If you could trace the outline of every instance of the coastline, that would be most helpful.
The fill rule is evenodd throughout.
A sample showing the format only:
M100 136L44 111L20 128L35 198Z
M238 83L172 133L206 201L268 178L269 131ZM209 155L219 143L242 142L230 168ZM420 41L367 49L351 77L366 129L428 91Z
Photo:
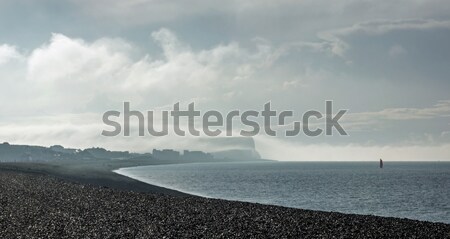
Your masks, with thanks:
M161 164L161 162L144 162L140 161L136 162L127 162L127 161L112 163L108 161L96 160L96 162L87 161L85 162L65 162L61 163L57 162L37 163L0 163L0 172L5 171L10 171L22 173L27 173L50 176L66 181L76 183L83 184L124 191L142 192L147 193L162 194L181 197L190 196L195 196L174 190L145 183L113 172L115 170L123 166L128 167Z
M150 185L154 187L162 188L163 189L175 191L185 195L192 196L200 197L205 198L220 199L220 198L209 197L209 196L199 194L199 193L183 191L183 190L176 189L163 185L157 184L159 183L147 182L131 176L117 172L122 169L128 169L126 168L118 168L120 169L112 170L111 172L124 177L140 182ZM223 200L228 200L226 199L221 199Z
M229 179L227 172L225 177L214 171L218 169L216 165L209 163L209 167L204 168L200 165L186 165L187 167L179 165L152 165L140 167L122 168L114 172L127 177L153 185L200 197L253 203L328 212L337 212L358 215L371 215L383 217L403 218L428 222L433 222L450 224L448 217L448 211L442 206L429 207L430 203L437 205L446 205L444 196L438 192L428 194L434 197L423 197L402 192L409 195L407 199L417 198L415 203L398 205L404 198L398 196L394 199L388 195L382 195L388 204L372 203L381 196L377 192L400 192L394 186L386 188L378 187L377 191L371 193L372 200L365 198L365 203L360 203L361 199L353 194L353 190L340 189L341 194L332 194L336 191L318 190L294 191L288 192L279 190L275 193L267 193L260 184L266 185L270 183L250 172L251 177L243 177L249 168L254 168L253 166L244 168L242 173L237 173L234 167L233 175L240 180ZM239 184L241 180L252 182L257 179L259 183L252 183L250 188L247 183ZM328 197L330 194L334 195L334 199L321 199L317 195ZM274 176L266 180L278 182ZM410 162L397 162L403 166ZM393 163L388 170L395 170ZM377 169L374 169L375 175L379 175ZM320 192L331 192L326 195ZM219 169L230 170L229 167ZM383 174L383 178L390 178ZM373 163L371 162L357 162L361 163ZM435 195L440 195L439 200ZM209 171L214 173L203 173ZM281 198L276 195L283 195Z
M0 170L1 207L0 216L1 220L0 234L5 237L57 237L62 238L85 237L99 237L190 238L195 237L218 238L280 238L295 237L326 238L330 237L345 238L424 238L446 238L450 233L450 224L427 222L405 219L315 211L252 203L212 199L188 195L178 196L156 193L129 191L71 182L47 174L10 170Z
M224 200L228 200L230 199L225 199L212 197L200 194L200 193L186 191L178 189L171 188L170 186L162 185L159 184L154 182L147 182L147 180L140 179L137 177L135 177L128 175L120 173L119 171L125 169L136 168L148 166L153 166L168 165L166 164L150 164L148 165L142 165L127 167L123 167L111 170L112 173L131 179L140 182L156 187L174 191L179 192L186 195L195 196L206 198L220 199ZM228 163L232 162L233 163L246 163L250 162L255 163L255 162L259 163L276 162L272 160L262 160L260 161L243 161L239 162L235 161L228 161L206 162L180 162L175 164L209 164L214 163L212 164Z
M414 237L445 238L450 236L450 224L421 221L408 219L307 210L255 203L208 198L189 194L149 184L109 171L96 170L94 165L80 167L78 170L72 166L61 167L56 164L2 163L0 167L0 186L2 193L0 199L2 209L0 213L1 222L0 234L8 237L29 236L36 237L61 235L65 237L142 237L157 237L180 238L196 237L219 238L270 237L275 238L298 237L326 238L334 236L338 238L387 238L409 238ZM119 164L111 165L107 169L116 168ZM121 162L120 166L130 166L125 162ZM81 175L73 176L81 172Z

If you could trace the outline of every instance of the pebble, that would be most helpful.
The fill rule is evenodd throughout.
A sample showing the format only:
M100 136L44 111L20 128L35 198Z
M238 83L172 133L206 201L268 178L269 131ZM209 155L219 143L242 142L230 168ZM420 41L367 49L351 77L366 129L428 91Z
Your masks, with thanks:
M305 210L275 206L197 197L192 196L180 197L158 194L116 190L88 185L84 185L68 182L48 176L7 171L0 173L0 238L440 238L450 238L450 224L425 222L406 219Z

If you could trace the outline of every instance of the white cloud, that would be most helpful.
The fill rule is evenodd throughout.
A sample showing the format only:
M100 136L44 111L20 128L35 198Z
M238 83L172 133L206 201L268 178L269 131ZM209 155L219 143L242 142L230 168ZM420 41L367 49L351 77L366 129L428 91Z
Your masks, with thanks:
M112 139L110 140L99 137L102 130L101 113L107 110L120 108L123 101L130 101L135 109L146 109L167 106L179 101L184 102L199 101L217 107L220 111L225 104L234 105L242 98L248 99L260 94L252 89L254 83L262 80L254 76L260 71L270 68L272 63L279 57L279 51L269 43L261 39L255 40L253 45L249 48L242 47L237 43L220 44L209 49L195 50L178 39L174 33L164 28L152 33L152 38L162 49L162 57L156 58L146 54L142 57L134 58L137 48L124 40L104 38L91 42L54 33L49 42L31 51L15 69L0 72L0 77L5 78L4 87L0 88L1 102L3 112L0 136L6 141L49 145L59 143L75 147L88 147L88 144L95 145L105 141L112 148L122 147ZM149 149L149 145L157 145L167 139L153 139L143 148L138 148L146 139L129 140L124 146L137 150ZM7 77L18 73L16 78ZM86 121L76 120L79 116ZM185 139L187 145L190 140Z
M18 91L15 100L20 101L32 97L34 102L28 108L45 108L45 112L66 112L83 111L87 105L93 105L92 101L101 100L119 102L127 100L139 104L145 102L145 106L156 106L168 104L178 101L203 98L211 100L217 100L221 99L223 92L231 92L246 85L250 85L259 80L254 76L261 70L270 68L272 63L279 58L281 50L275 48L263 40L256 40L253 46L254 50L242 47L237 43L221 44L208 49L193 51L189 45L180 41L174 33L166 29L162 29L152 33L153 40L162 48L163 58L152 58L149 54L135 60L134 53L138 49L124 40L104 38L91 42L87 42L81 39L71 38L61 34L53 34L49 43L35 49L27 56L20 71L25 72L26 78L19 81L25 82L33 95L22 96ZM14 51L6 51L10 57Z
M10 45L4 44L2 45L0 45L0 65L1 65L15 59L20 59L22 58L21 54L17 51L15 47Z
M0 59L25 59L18 62L18 68L0 72L0 77L7 82L0 90L2 110L6 112L3 117L16 118L3 120L0 129L0 138L13 142L36 144L66 144L73 147L87 147L95 145L116 149L142 151L157 147L196 148L195 142L188 138L110 138L106 139L99 137L102 128L100 111L108 110L115 106L120 107L122 101L131 101L134 106L143 110L170 105L177 101L188 102L193 100L220 110L236 106L261 104L272 98L282 98L286 108L302 104L299 108L327 96L328 92L341 90L342 76L333 72L323 72L321 66L305 64L309 59L303 55L298 58L282 60L290 61L281 69L282 75L273 69L285 55L294 54L293 50L306 50L321 54L328 51L343 56L349 45L337 34L318 42L303 42L282 44L278 47L263 39L258 38L245 47L238 42L222 43L206 49L195 50L169 30L162 29L151 34L153 40L161 47L162 57L142 53L140 57L136 57L137 48L125 40L105 38L93 41L73 38L60 34L54 34L48 43L22 56L11 46L4 47ZM351 114L345 119L348 124L366 127L388 120L431 119L450 116L450 101L443 101L430 108L398 108ZM314 159L325 158L325 154L319 154L321 146L325 148L332 160L332 152L340 152L340 159L350 154L352 147L358 152L363 152L362 146L340 147L318 145L305 151L317 154ZM281 152L296 152L297 144L282 146L275 143L273 152L267 144L260 149L265 157L269 158ZM399 29L394 27L375 27L374 34ZM48 115L56 117L39 123L35 122L38 117ZM433 24L420 23L418 29L429 29ZM392 155L409 151L401 149L392 149ZM76 121L73 117L83 117L87 121ZM410 30L412 26L399 24ZM446 147L437 150L446 153ZM20 117L24 122L15 122ZM374 153L381 148L373 148ZM296 68L289 72L288 67ZM324 83L316 85L315 81ZM324 63L325 68L331 66ZM90 113L95 112L94 118Z
M87 43L80 39L72 39L61 34L53 34L49 45L45 45L33 51L28 60L28 80L33 81L37 81L41 83L61 81L66 81L66 83L73 81L81 82L85 81L101 79L106 74L112 71L119 71L120 67L130 63L126 52L122 52L114 48L110 42L97 41L92 44ZM88 78L82 76L90 75Z

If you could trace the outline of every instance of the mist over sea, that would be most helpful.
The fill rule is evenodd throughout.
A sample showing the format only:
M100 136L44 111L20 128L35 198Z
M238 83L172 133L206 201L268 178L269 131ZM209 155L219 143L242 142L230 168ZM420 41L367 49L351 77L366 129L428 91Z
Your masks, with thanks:
M119 169L116 172L147 183L207 197L271 204L297 208L360 214L368 214L440 222L450 223L450 162L385 162L385 167L380 169L377 162L264 162L179 164L171 165L149 166Z

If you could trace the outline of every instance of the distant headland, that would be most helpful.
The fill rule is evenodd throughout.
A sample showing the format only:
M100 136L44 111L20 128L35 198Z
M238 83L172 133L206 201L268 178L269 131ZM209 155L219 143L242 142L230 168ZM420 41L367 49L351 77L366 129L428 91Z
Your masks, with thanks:
M205 152L197 150L186 150L179 151L172 149L154 149L150 152L142 153L137 153L126 151L112 151L99 147L94 147L83 149L66 148L60 145L55 145L48 147L43 146L21 145L16 145L5 142L0 145L0 162L37 162L60 161L87 160L105 159L118 160L128 160L137 159L142 160L149 159L163 160L198 161L237 160L261 160L259 153L253 147L241 148L230 148L225 150L212 152Z

